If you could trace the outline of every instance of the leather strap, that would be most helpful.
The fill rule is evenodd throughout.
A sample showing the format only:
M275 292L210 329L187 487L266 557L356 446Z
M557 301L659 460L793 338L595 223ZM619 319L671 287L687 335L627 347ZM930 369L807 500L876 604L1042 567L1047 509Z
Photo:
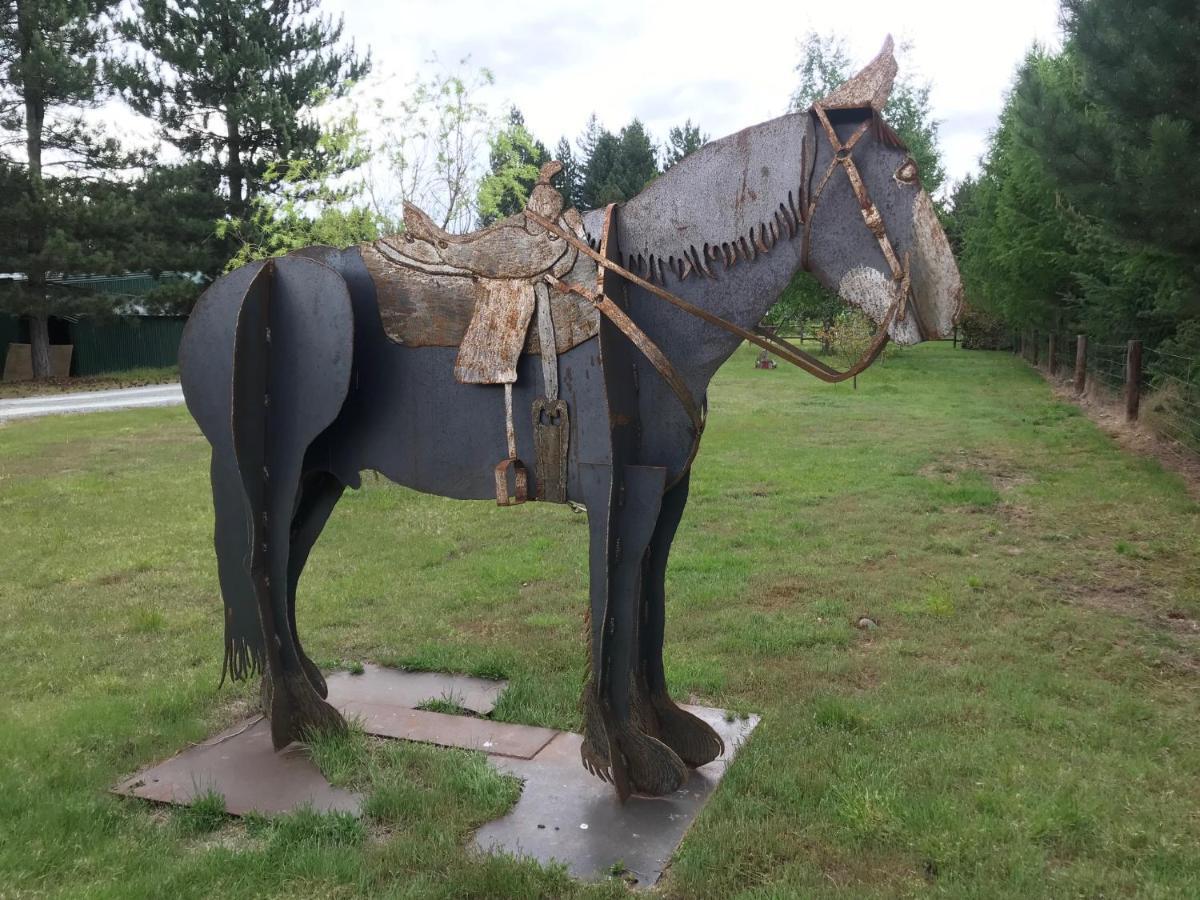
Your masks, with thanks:
M791 364L828 383L836 383L852 378L863 371L876 359L888 340L888 329L896 315L898 304L894 303L880 326L875 339L859 361L847 371L840 372L799 348L779 338L743 328L690 303L651 283L616 263L603 257L588 245L546 218L527 210L525 214L538 224L569 243L602 266L615 272L652 294L686 312L773 353ZM593 294L575 285L569 285L553 280L563 289L570 290L599 304Z
M823 107L815 103L810 110L822 127L833 153L829 164L806 209L802 250L802 266L808 270L813 222L820 199L838 166L843 168L860 207L864 222L876 239L892 274L895 296L873 340L857 362L842 372L781 338L737 325L689 302L643 278L606 257L616 204L606 206L599 252L553 221L527 207L525 216L598 263L597 288L594 292L547 275L547 279L558 291L570 291L589 299L619 330L629 338L665 380L681 402L699 437L704 428L704 413L668 357L604 292L605 273L611 270L642 289L689 314L760 347L827 383L838 383L853 378L869 367L887 344L892 323L905 318L911 289L910 259L907 253L902 264L887 235L886 227L853 159L853 150L870 127L870 118L859 126L845 143L840 140ZM915 320L919 330L923 330L918 316Z

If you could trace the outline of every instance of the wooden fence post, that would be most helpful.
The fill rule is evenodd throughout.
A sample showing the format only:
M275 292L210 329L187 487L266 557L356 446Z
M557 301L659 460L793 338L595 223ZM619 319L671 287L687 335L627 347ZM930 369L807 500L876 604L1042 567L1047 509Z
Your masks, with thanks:
M1048 372L1051 376L1055 373L1056 363L1056 340L1055 335L1052 331L1048 338L1048 343L1047 364Z
M1128 342L1126 384L1126 418L1128 422L1136 421L1139 413L1142 366L1142 342L1138 340L1132 340Z
M1080 334L1077 338L1074 387L1076 394L1082 396L1085 390L1086 384L1087 340L1086 335Z

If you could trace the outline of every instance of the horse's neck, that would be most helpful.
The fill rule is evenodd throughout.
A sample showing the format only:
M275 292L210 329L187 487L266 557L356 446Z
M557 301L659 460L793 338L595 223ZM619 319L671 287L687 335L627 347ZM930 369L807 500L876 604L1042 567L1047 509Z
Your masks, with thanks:
M801 263L802 228L799 219L804 117L793 113L708 144L666 172L617 211L616 237L619 263L695 305L748 329L756 325L782 292ZM631 315L668 356L696 391L702 393L712 375L740 344L740 339L669 306L637 288L631 290ZM593 240L598 239L602 214L589 213L587 227Z

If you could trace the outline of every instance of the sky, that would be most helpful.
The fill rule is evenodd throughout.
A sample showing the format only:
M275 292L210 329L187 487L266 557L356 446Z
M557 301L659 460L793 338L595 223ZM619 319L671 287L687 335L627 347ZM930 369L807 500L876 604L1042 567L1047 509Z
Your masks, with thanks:
M795 82L799 39L810 30L843 35L856 64L866 64L890 33L912 47L900 65L910 67L918 80L931 82L933 114L941 123L941 147L952 183L976 170L1018 64L1033 43L1059 45L1058 0L1009 0L1003 4L964 0L854 0L767 2L613 2L500 3L495 0L323 0L322 9L345 17L345 36L362 48L369 46L384 91L403 96L405 85L435 58L449 68L469 56L469 66L490 68L496 80L486 101L499 113L516 104L532 133L552 148L562 134L575 141L592 111L612 131L638 116L660 143L670 128L689 118L713 139L784 113Z

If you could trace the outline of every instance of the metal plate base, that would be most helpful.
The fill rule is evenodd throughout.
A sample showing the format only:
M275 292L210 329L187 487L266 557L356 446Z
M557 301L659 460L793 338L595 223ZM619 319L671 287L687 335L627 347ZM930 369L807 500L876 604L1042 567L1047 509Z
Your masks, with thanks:
M656 798L633 797L621 806L611 786L589 775L580 764L580 735L411 708L427 700L453 698L457 705L471 710L492 709L505 684L460 676L416 673L368 667L361 677L338 673L329 678L330 702L349 717L357 717L370 734L484 751L497 769L523 779L524 787L517 805L505 816L480 828L473 841L478 848L562 863L577 878L596 881L610 876L619 862L628 883L648 888L658 879L690 825L709 798L737 750L758 724L758 716L728 722L724 711L702 707L686 707L712 725L726 742L725 755L692 773L682 788L671 796ZM223 796L229 814L282 814L309 804L318 811L360 812L363 795L331 787L299 744L277 753L272 750L269 723L256 716L114 786L114 793L183 806L211 790Z
M486 852L498 850L548 863L554 861L565 864L572 876L585 880L599 880L615 874L614 866L622 869L621 876L634 887L650 887L656 882L690 826L715 789L734 755L759 722L759 716L728 722L723 710L688 706L689 711L708 722L724 738L726 749L722 757L692 772L682 788L670 796L653 798L634 796L621 806L612 787L589 775L580 764L581 735L561 732L531 760L491 757L494 765L525 780L519 803L504 817L482 827L476 834L475 845Z

